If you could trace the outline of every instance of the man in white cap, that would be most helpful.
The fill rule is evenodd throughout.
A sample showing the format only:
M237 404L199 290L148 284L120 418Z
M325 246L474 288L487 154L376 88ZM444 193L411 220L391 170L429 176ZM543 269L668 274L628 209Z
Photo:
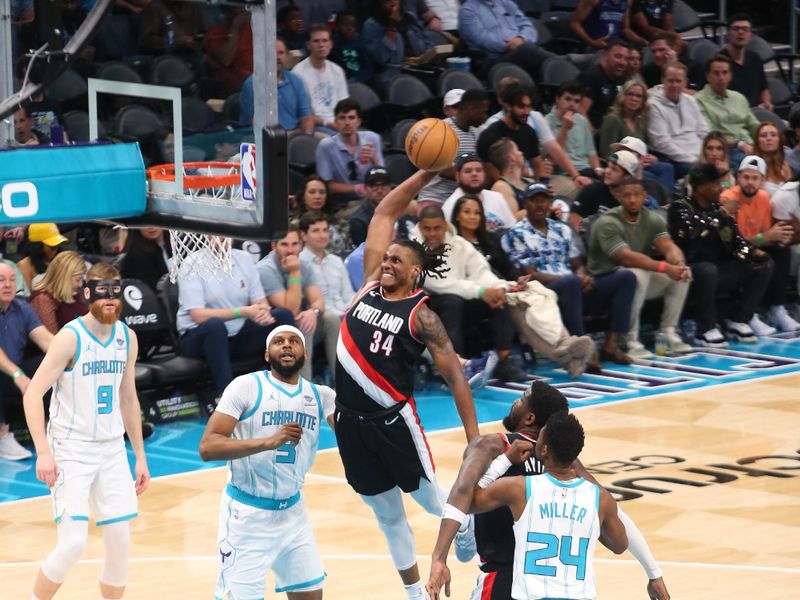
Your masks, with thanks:
M631 151L621 150L612 154L609 158L602 177L602 181L593 183L581 189L572 205L572 211L570 217L570 224L575 231L579 231L581 222L587 217L603 212L620 205L611 190L622 181L636 176L639 169L639 163L636 157Z
M768 309L767 316L769 325L762 322L757 312L748 324L756 336L763 336L775 333L776 328L782 331L793 331L800 330L800 324L789 315L785 307L787 290L790 278L791 253L789 248L794 232L792 226L782 221L772 223L770 196L762 187L767 171L766 162L760 157L755 155L745 156L740 164L737 175L737 184L722 193L720 199L723 206L728 213L735 216L739 230L744 237L754 246L761 249L769 255L774 264L770 281L763 298L763 303ZM728 324L729 329L736 324Z
M675 173L674 168L671 163L659 161L655 155L649 153L648 148L644 141L639 138L632 136L626 136L616 143L611 144L609 148L613 152L621 150L627 150L634 153L639 161L640 168L637 177L640 178L646 177L660 183L668 192L672 191L675 181Z
M294 326L282 325L270 332L266 342L265 358L271 370L251 373L235 378L225 390L217 408L210 418L198 450L203 460L230 460L230 477L220 504L218 543L219 574L215 597L246 598L263 597L267 569L274 570L277 592L288 592L289 598L297 594L308 600L321 600L325 573L301 493L305 475L312 465L318 445L320 430L326 420L332 429L335 392L328 387L315 385L299 375L307 356L303 333Z
M476 127L480 126L487 118L489 102L485 91L477 89L468 90L454 89L447 92L444 99L444 105L445 113L451 115L443 121L453 128L459 139L458 155L475 152L477 143L477 132ZM456 167L452 165L440 173L427 185L419 192L418 209L420 210L429 204L443 204L459 186L456 180Z

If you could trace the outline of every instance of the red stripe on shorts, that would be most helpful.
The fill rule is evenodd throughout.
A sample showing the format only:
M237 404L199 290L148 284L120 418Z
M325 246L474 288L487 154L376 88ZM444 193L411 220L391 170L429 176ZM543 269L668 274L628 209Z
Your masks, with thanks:
M497 573L498 572L492 572L487 574L483 581L482 590L480 600L491 600L492 593Z

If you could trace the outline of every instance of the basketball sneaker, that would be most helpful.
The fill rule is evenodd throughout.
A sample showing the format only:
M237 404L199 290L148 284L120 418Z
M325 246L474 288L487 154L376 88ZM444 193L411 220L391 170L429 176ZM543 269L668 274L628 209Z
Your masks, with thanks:
M492 351L484 352L481 357L468 360L464 367L464 373L468 383L472 389L484 388L491 377L499 361L499 358L496 352Z
M777 329L761 321L759 316L756 312L753 317L748 324L751 328L756 336L768 336L773 334L777 332Z
M0 458L12 461L24 460L32 457L32 453L16 441L14 434L10 431L0 438Z
M636 340L632 340L627 342L627 353L631 358L636 359L643 359L648 358L653 356L652 352L649 351L640 341Z
M728 344L723 336L716 327L705 332L696 334L695 341L699 346L717 348L727 348Z
M675 327L666 327L661 331L664 335L670 352L675 353L687 353L692 351L692 346L684 342L682 338L676 333Z
M800 330L800 324L791 317L783 305L778 305L770 308L768 315L768 319L771 325L772 325L782 332L788 332Z
M726 320L725 325L728 332L734 339L742 343L753 343L757 341L757 339L753 331L747 323L735 322L731 320Z
M475 535L475 529L474 516L470 514L467 526L463 531L459 530L455 538L455 553L459 561L464 562L469 562L477 553L477 549Z
M496 378L505 383L510 382L522 382L530 379L530 377L510 354L509 357L504 360L498 362L494 372Z

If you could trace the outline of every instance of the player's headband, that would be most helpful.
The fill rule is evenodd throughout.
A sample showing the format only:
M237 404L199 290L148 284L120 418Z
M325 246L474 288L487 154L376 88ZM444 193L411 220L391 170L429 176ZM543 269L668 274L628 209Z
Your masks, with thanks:
M89 301L92 302L103 299L119 299L122 295L121 281L118 279L108 279L94 280L87 281L87 286L90 291Z
M282 325L272 330L269 334L266 341L266 349L269 349L272 340L277 334L287 332L292 333L298 336L305 347L305 340L302 332L297 328L293 326L289 325Z

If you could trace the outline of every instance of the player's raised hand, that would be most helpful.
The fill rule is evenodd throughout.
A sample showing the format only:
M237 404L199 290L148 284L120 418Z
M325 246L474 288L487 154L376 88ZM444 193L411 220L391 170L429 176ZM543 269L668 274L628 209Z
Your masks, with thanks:
M146 460L136 460L134 472L135 476L135 488L137 496L142 494L148 487L151 478Z
M268 445L267 449L274 449L279 447L288 442L295 444L300 441L302 434L302 427L296 423L289 423L281 426L278 431L267 439Z
M50 488L54 487L58 474L58 469L52 455L49 451L45 454L38 454L36 462L36 475L37 479L45 483Z
M531 455L533 451L533 444L529 441L517 439L513 441L510 447L506 450L505 454L512 464L520 464L527 460Z
M428 582L425 587L432 600L438 600L442 597L440 592L442 587L444 587L444 595L450 598L450 586L451 576L449 568L444 561L437 560L432 560L431 570Z
M662 577L650 580L647 586L647 592L650 600L670 600L670 596L668 592Z

